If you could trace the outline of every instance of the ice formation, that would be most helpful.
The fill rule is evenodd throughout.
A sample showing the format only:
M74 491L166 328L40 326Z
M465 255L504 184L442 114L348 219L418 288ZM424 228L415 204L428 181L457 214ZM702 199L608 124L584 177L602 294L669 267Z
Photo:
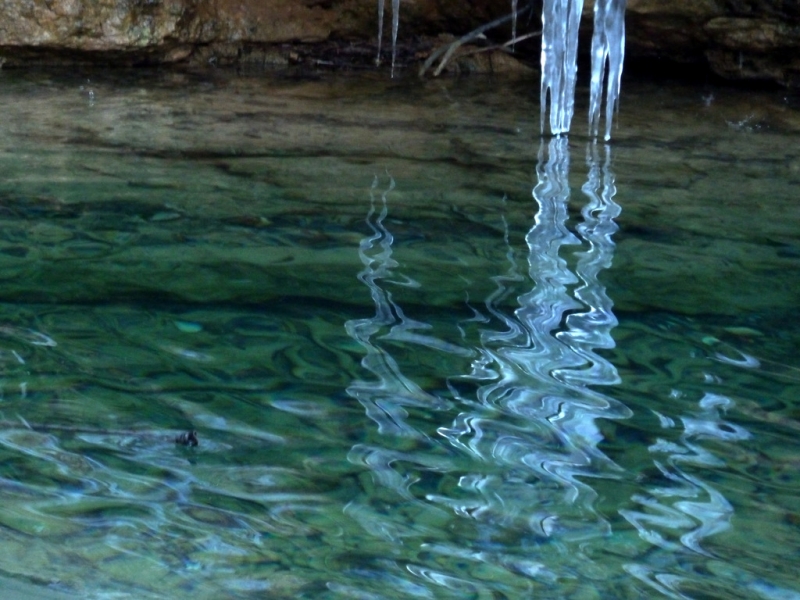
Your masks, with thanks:
M568 133L574 112L579 28L584 0L544 0L542 15L541 80L541 131L545 132L545 121L549 110L550 133L556 136ZM610 140L613 115L618 107L625 41L624 14L627 0L595 0L592 46L589 123L589 133L593 138L599 135L600 114L603 101L603 88L605 82L605 141ZM394 73L399 17L400 0L392 0L392 76ZM376 62L380 62L385 0L378 0L378 52ZM516 40L518 0L511 0L512 40Z
M549 98L550 133L557 136L568 133L574 111L574 99L577 68L576 64L579 26L584 0L545 0L542 13L541 92L541 128L544 133ZM589 133L596 138L598 134L604 82L606 82L606 125L604 139L609 141L614 111L617 107L623 63L625 38L624 19L626 0L596 0L594 8L594 26L592 42L592 64Z
M376 65L380 64L383 31L384 11L384 0L378 0L378 29L377 48Z
M545 0L542 13L541 90L541 126L543 133L549 97L550 130L553 135L568 133L574 110L574 97L577 72L577 53L579 24L584 0Z
M512 20L512 49L514 48L514 44L517 36L517 28L518 6L518 0L511 0Z
M596 0L594 11L594 29L592 43L592 69L590 89L590 103L589 120L590 136L598 137L604 78L606 81L606 111L604 140L610 140L613 114L618 108L621 76L623 66L625 39L624 14L627 0Z
M393 76L396 58L396 47L399 24L399 0L392 0L392 54L391 71ZM376 64L380 64L380 57L383 32L384 10L384 0L378 0L378 47L377 51Z
M392 0L392 54L391 71L393 76L396 57L396 46L399 24L399 8L400 4L399 0Z

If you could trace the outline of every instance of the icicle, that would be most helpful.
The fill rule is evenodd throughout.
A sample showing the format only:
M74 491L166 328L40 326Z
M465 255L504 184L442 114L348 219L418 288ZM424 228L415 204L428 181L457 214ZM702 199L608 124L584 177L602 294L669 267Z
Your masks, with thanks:
M541 60L542 73L541 86L541 129L543 134L548 93L549 93L550 129L553 136L568 133L574 110L574 97L577 72L577 52L579 24L584 0L545 0L542 15L543 26Z
M392 56L391 75L393 78L396 55L396 44L399 25L399 16L400 0L392 0Z
M589 123L590 135L594 137L598 135L603 92L603 83L606 78L606 94L605 141L610 140L613 115L618 108L619 95L624 56L625 37L624 16L627 0L597 0L594 9L594 27L592 43L592 72L591 77Z
M377 49L376 66L380 64L380 57L382 41L383 26L384 14L384 0L378 0L378 32Z
M516 34L517 30L517 18L518 0L511 0L512 22L512 51L514 51L515 47Z
M400 4L399 0L392 0L392 51L391 74L393 78L396 59L397 38L399 26L399 10ZM378 0L378 47L376 61L376 65L380 65L383 27L384 13L384 0Z

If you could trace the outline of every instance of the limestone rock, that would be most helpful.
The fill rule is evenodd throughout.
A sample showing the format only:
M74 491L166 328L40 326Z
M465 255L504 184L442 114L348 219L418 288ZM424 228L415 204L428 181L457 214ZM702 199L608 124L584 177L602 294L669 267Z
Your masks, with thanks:
M255 49L266 65L291 61L289 49L277 57L267 46L329 43L374 45L377 37L377 1L371 0L0 0L0 64L11 66L40 62L61 63L77 60L100 60L116 64L161 63L216 60L233 62L246 60ZM637 59L666 59L673 62L709 68L725 78L771 80L788 86L800 86L800 2L773 0L628 0L627 20L628 56ZM415 45L421 36L461 35L508 12L510 0L402 0L400 14L400 42ZM537 42L529 42L517 50L536 62ZM584 32L591 32L592 0L585 5ZM386 1L384 41L389 39L391 2ZM499 38L508 39L509 30L493 32ZM410 48L409 56L419 55L421 48ZM528 27L539 27L536 17Z
M796 86L800 84L800 21L792 25L784 21L763 18L719 17L709 21L704 28L713 43L706 53L712 67L718 74L731 79L770 79Z
M640 58L664 58L680 63L706 64L716 75L735 80L770 80L787 86L800 86L800 3L777 0L673 0L666 2L659 0L629 0L627 14L628 55Z

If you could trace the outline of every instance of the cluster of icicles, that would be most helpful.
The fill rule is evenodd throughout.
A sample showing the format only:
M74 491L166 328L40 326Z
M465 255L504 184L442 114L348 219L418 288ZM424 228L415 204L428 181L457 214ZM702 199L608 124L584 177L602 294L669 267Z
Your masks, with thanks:
M579 25L585 0L544 0L542 16L541 85L541 129L544 134L549 94L549 121L551 134L558 136L568 133L573 115L577 70L577 54ZM589 122L589 132L592 137L598 137L604 84L605 88L605 123L604 140L610 140L613 115L618 106L625 42L624 15L627 0L595 0L592 46ZM395 65L397 36L399 24L399 0L392 0L392 73ZM378 54L379 58L382 40L384 9L384 0L378 0ZM518 13L518 0L511 0L512 20L512 39L516 38L516 17Z

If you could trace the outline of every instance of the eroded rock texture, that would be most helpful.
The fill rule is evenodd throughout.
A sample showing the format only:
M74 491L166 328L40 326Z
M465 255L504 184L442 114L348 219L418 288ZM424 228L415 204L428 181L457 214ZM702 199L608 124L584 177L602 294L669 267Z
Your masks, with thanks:
M0 0L0 60L10 66L30 63L96 59L126 64L216 60L233 62L246 58L257 48L258 59L264 63L286 61L290 50L273 50L280 44L310 44L335 41L368 45L376 43L377 0ZM800 85L800 3L792 0L628 0L628 56L666 59L680 63L707 65L716 73L729 79L766 79L789 85ZM460 35L509 11L510 0L402 0L400 40L413 46L419 36ZM529 25L523 20L521 27L538 27L538 17ZM591 16L587 13L583 27L591 29ZM387 0L386 17L388 31L391 11ZM591 13L592 2L588 0L585 12ZM507 30L496 34L500 38L509 36Z
M800 4L794 0L669 0L629 0L627 17L628 51L636 56L666 58L681 63L697 63L705 61L713 72L728 79L755 79L772 80L785 85L800 86Z

